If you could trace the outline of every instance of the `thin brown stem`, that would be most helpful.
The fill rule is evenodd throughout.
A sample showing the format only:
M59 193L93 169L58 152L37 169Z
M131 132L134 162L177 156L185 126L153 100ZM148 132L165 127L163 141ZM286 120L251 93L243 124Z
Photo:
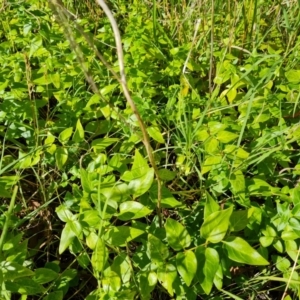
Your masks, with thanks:
M130 95L129 90L127 86L124 65L123 50L120 33L117 24L113 15L111 11L103 0L98 0L96 1L103 10L110 22L114 33L116 45L119 64L120 74L121 80L121 84L125 98L126 98L127 102L131 108L137 119L143 136L143 140L150 163L154 170L155 175L157 180L158 189L157 213L159 220L160 227L162 225L161 199L161 190L162 186L161 181L159 177L158 169L155 161L152 148L150 142L149 136L147 132L146 127L139 113L135 104Z

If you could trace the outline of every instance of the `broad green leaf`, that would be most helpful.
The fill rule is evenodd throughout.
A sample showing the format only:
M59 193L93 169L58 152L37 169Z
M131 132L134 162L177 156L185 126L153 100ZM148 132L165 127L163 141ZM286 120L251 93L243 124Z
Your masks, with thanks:
M191 242L191 238L189 234L184 226L178 222L170 218L168 218L165 224L165 225L167 240L169 244L173 249L177 251L181 250L190 246Z
M155 272L151 271L149 272L145 272L141 273L138 277L140 291L142 296L147 299L150 299L150 295L157 283L157 276Z
M168 247L159 239L151 234L148 235L147 248L147 254L148 256L151 260L152 261L158 264L164 263L164 261L168 258L169 254Z
M145 175L149 170L150 168L146 159L142 156L138 150L135 150L134 162L133 163L131 171L132 175L132 179L138 178Z
M112 84L108 85L101 89L100 93L104 96L114 90L118 85L119 84Z
M213 282L217 289L221 289L223 285L223 275L222 266L220 263L219 266L214 278Z
M233 206L232 206L228 208L228 209L215 212L209 215L204 221L200 229L200 233L202 238L206 239L207 242L217 243L221 241L225 236L227 232L229 225L229 220L233 210Z
M71 211L68 209L66 205L62 204L55 209L57 210L55 210L60 220L64 222L68 222L68 221L73 219L73 215Z
M73 127L68 127L70 128L67 128L60 133L58 139L63 145L65 143L68 142L73 132Z
M156 141L159 143L164 144L165 142L163 137L158 127L152 126L151 126L147 128L147 131L150 137L151 137Z
M238 136L237 134L227 131L219 131L216 137L217 141L218 140L222 143L228 143L236 139Z
M50 282L54 280L58 277L59 274L56 272L50 269L46 268L39 268L34 271L34 273L33 280L38 283L40 284L44 284Z
M76 124L76 128L72 138L74 142L79 143L83 141L84 139L84 130L80 121L80 119L78 119Z
M66 148L62 147L57 147L55 154L56 162L56 164L59 170L62 170L68 158L68 152Z
M5 283L6 290L16 293L29 296L32 295L36 295L45 292L45 288L30 278L26 277L22 278L20 278L16 279L12 282L9 281Z
M121 279L119 275L109 267L102 273L104 273L102 281L102 286L104 291L108 293L109 292L113 291L116 292L120 289L121 285Z
M103 269L108 258L108 251L103 240L100 237L97 242L96 247L93 252L91 260L91 263L95 272L101 272Z
M62 231L61 236L59 247L59 254L62 254L70 245L76 236L76 235L72 229L69 222L68 221Z
M47 133L47 137L44 141L44 145L52 146L51 145L53 144L55 140L55 136L53 135L49 132Z
M204 220L211 214L220 210L220 206L219 205L207 191L205 192L206 196L206 202L204 208Z
M111 269L118 274L118 275L122 280L123 283L129 283L131 278L132 272L131 266L131 262L129 256L124 253L120 253L114 260L113 265L112 263Z
M299 259L298 255L299 247L296 242L297 241L291 240L286 240L288 241L284 241L286 251L290 258L294 261L298 260Z
M202 167L201 174L204 174L208 172L216 165L220 164L222 160L222 156L218 155L214 155L216 156L210 156L206 158Z
M33 39L30 44L30 48L29 57L32 57L36 52L42 45L42 37L39 35L38 35L34 38Z
M2 274L4 280L7 281L11 281L22 277L33 276L34 274L34 272L23 266L15 262L2 261L1 263L0 261L0 271Z
M230 88L227 93L226 95L230 104L232 104L237 95L237 90L234 88Z
M84 191L89 194L90 193L93 191L93 184L90 179L89 174L85 169L81 168L80 171L81 184Z
M173 264L167 264L159 267L157 273L157 277L159 281L162 285L168 292L172 297L174 294L173 288L173 284L176 279L177 275L176 268Z
M98 228L99 222L100 224L101 219L99 215L98 210L93 209L89 209L91 207L88 207L88 209L84 208L87 210L82 211L84 212L80 214L80 221L85 222L90 228L95 227L93 228ZM109 202L111 202L110 200Z
M171 192L164 186L162 186L161 197L162 197L161 202L161 206L164 208L174 208L183 206L183 204L175 199ZM154 182L149 191L150 197L153 203L157 204L158 193L158 189L157 184L158 183Z
M117 138L105 138L101 139L96 139L92 141L92 147L95 153L99 153L103 152L106 148L115 143L119 141L119 139Z
M50 77L53 84L58 90L60 87L61 80L60 75L59 73L53 73L55 74L51 74Z
M253 248L243 239L239 237L238 237L231 236L222 241L224 244L224 248L227 250L228 256L230 259L236 262L243 263L250 265L267 265L270 263L264 258Z
M99 238L98 234L94 233L96 232L91 232L86 238L86 243L89 248L93 250L94 250L97 244Z
M55 291L50 293L41 300L63 300L63 291Z
M136 228L125 226L117 226L119 227L114 227L107 231L105 235L106 241L111 244L115 246L125 246L127 242L129 242L144 233L144 231Z
M290 70L286 72L285 71L285 76L289 82L293 84L297 84L300 83L300 70Z
M244 175L243 175L242 171L238 170L230 176L230 181L233 193L236 196L240 199L239 203L244 206L250 206L250 200L246 198L245 192L246 188Z
M136 219L141 218L151 213L153 211L147 208L147 207L136 201L127 201L122 203L121 203L119 207L120 211L119 216L118 214L118 219L125 221L133 219Z
M116 183L110 187L106 188L102 188L100 192L108 199L113 200L111 201L121 202L129 200L130 196L130 190L127 184L125 183Z
M86 106L86 109L90 109L90 108L93 104L97 104L101 102L101 96L98 94L94 94L89 100Z
M248 224L248 210L241 210L237 211L233 211L233 212L230 217L230 229L233 231L240 231L244 229Z
M157 172L159 172L159 176L161 180L165 181L169 181L173 180L176 176L176 172L170 171L172 170L165 169L161 169Z
M197 268L197 260L195 255L193 251L189 250L190 251L181 252L177 253L176 257L176 261L177 269L187 286L190 286L193 279L196 274Z
M147 192L150 188L152 184L154 177L154 172L153 168L149 168L151 169L148 169L147 173L137 178L136 177L132 180L130 182L128 186L130 191L133 195L134 198L136 198L142 195Z
M214 138L210 138L206 143L205 141L205 145L204 143L206 153L211 154L209 155L213 155L218 152L219 152L219 142L218 140Z
M201 286L207 295L209 295L213 286L213 282L216 274L219 267L219 255L217 251L215 249L207 247L207 248L201 246L196 248L195 253L198 263L197 273L197 277Z

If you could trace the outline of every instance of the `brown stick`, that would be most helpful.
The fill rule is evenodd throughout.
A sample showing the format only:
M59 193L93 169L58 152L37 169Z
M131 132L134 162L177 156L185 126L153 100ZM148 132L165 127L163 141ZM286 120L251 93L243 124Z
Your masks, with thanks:
M125 97L128 103L136 117L138 121L140 129L141 129L143 137L143 142L145 146L149 159L150 163L154 170L155 175L157 180L158 188L157 212L160 228L162 225L161 199L161 191L162 185L160 180L157 166L154 159L153 152L152 148L150 144L150 140L147 132L146 127L137 109L135 104L130 95L127 85L124 67L123 51L120 33L116 22L112 13L106 4L103 0L95 0L103 10L110 22L114 33L116 44L121 80L121 84L123 91Z

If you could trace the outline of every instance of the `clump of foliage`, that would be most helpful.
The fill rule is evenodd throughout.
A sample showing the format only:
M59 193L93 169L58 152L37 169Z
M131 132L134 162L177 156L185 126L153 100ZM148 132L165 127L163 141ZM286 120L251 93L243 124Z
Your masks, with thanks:
M250 0L240 1L198 1L110 1L110 5L121 30L128 87L149 134L160 179L163 183L162 197L158 200L158 185L144 147L136 116L125 101L120 84L115 75L118 70L115 42L110 24L98 5L80 1L49 2L38 0L23 1L3 1L1 9L0 44L0 134L1 138L0 173L0 299L54 299L248 299L296 299L300 296L299 283L300 191L299 181L300 105L299 25L300 19L299 1L282 2ZM99 54L106 60L109 66L101 61ZM156 210L159 201L163 212Z

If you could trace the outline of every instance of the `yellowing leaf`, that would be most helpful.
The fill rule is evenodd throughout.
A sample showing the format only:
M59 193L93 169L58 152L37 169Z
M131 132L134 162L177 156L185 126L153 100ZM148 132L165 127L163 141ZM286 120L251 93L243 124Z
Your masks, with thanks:
M151 137L156 141L163 144L164 143L165 143L164 139L158 127L152 126L151 126L147 128L147 131L150 136Z
M205 159L201 172L203 174L204 174L210 171L213 167L214 166L220 164L222 160L222 157L219 155L215 155L217 156L211 156Z
M220 142L224 143L228 143L232 141L238 137L238 135L234 133L227 131L223 130L225 131L222 131L218 132L218 133L216 137Z

